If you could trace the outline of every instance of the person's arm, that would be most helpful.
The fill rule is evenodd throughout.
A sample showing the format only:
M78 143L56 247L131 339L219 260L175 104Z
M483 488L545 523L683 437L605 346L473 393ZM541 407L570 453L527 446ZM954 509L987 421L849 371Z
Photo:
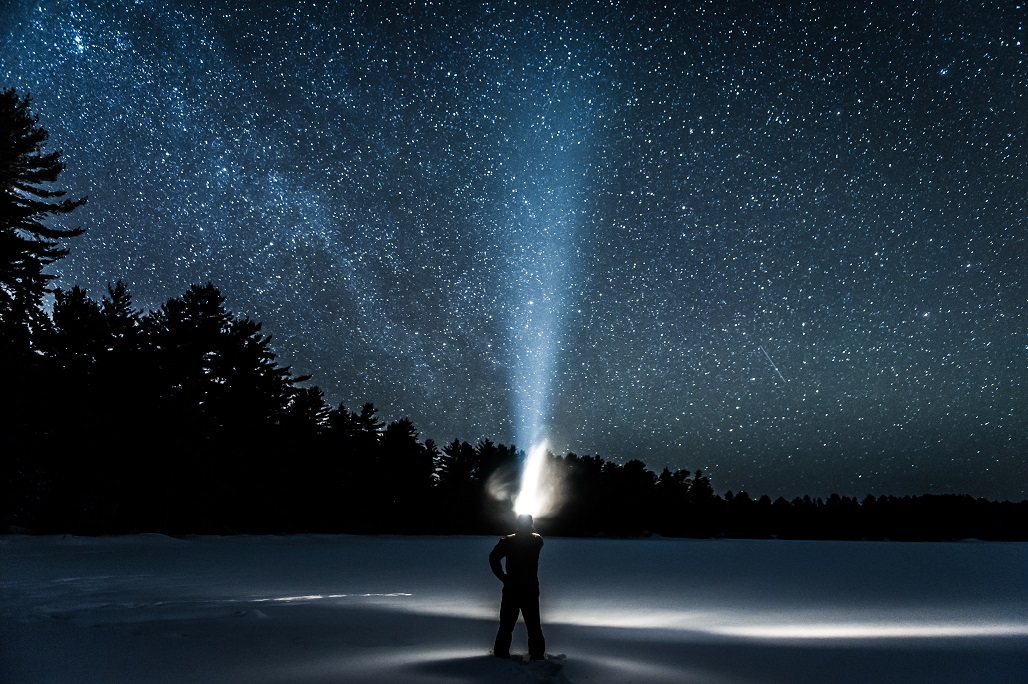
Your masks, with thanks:
M502 538L493 549L489 555L489 561L490 567L494 575L502 582L506 583L507 576L502 567L501 560L505 557L506 553L504 546L504 541Z

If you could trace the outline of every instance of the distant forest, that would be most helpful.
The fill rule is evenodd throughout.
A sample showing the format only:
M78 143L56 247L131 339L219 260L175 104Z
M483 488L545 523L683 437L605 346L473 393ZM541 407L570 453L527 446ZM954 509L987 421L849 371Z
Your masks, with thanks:
M64 168L59 152L46 152L47 133L31 110L30 98L8 90L0 92L0 358L3 362L0 407L0 532L102 534L157 532L170 534L311 533L495 534L507 530L522 451L484 439L473 445L457 438L442 447L424 438L408 418L385 421L370 402L355 410L327 404L322 390L280 366L260 323L232 314L215 284L197 284L152 312L137 311L125 283L112 283L99 301L80 288L53 289L46 268L68 254L66 243L84 231L51 226L51 220L71 213L84 202L53 187ZM1028 502L995 502L958 494L908 497L751 498L747 493L717 495L705 473L681 470L653 473L638 459L620 463L593 456L548 455L548 473L561 492L561 507L538 525L546 534L582 535L930 540L973 539L1028 540Z

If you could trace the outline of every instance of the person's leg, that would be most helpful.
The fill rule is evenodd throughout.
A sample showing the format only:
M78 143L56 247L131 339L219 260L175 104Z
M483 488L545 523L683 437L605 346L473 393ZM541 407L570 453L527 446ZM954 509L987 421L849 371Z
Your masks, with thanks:
M508 658L512 638L512 634L517 622L519 613L519 607L516 594L505 586L502 592L499 620L500 623L494 644L493 653L496 657Z
M543 659L545 651L545 642L541 628L541 619L539 603L539 593L538 586L525 591L521 603L521 612L524 619L528 633L528 646L530 659Z

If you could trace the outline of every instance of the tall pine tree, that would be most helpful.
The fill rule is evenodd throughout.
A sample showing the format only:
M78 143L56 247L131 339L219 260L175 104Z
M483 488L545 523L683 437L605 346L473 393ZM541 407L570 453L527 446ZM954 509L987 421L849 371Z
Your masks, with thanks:
M84 203L85 199L72 200L65 197L65 191L51 187L65 168L60 151L44 151L49 135L31 111L31 97L18 95L12 88L0 92L0 339L6 353L25 353L32 347L34 334L48 325L49 319L43 307L43 299L53 275L44 272L45 267L67 255L68 251L62 244L63 240L82 234L83 230L50 225L49 219L72 212Z
M61 241L82 234L81 228L67 229L51 224L51 220L69 213L86 201L65 199L65 192L53 186L65 168L59 151L45 152L48 134L31 110L31 99L10 89L0 91L0 434L4 435L0 463L0 530L33 522L52 496L51 477L53 469L38 446L53 420L60 390L38 350L52 325L43 304L52 275L45 272L46 267L68 254Z

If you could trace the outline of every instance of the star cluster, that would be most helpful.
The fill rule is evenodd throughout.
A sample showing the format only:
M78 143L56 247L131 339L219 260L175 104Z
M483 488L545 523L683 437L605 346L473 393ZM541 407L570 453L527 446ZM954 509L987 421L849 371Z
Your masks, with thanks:
M60 286L83 285L98 299L109 281L124 280L140 309L154 308L194 283L215 282L231 310L263 322L281 362L323 389L332 405L373 402L388 419L409 416L425 438L510 443L544 431L554 451L643 460L650 468L705 468L718 488L781 495L961 493L1019 500L1028 496L1028 246L1026 12L1018 2L863 3L381 2L296 1L203 3L184 0L16 1L0 9L0 74L4 86L27 92L67 165L61 186L91 199L72 219L87 230L56 269Z

